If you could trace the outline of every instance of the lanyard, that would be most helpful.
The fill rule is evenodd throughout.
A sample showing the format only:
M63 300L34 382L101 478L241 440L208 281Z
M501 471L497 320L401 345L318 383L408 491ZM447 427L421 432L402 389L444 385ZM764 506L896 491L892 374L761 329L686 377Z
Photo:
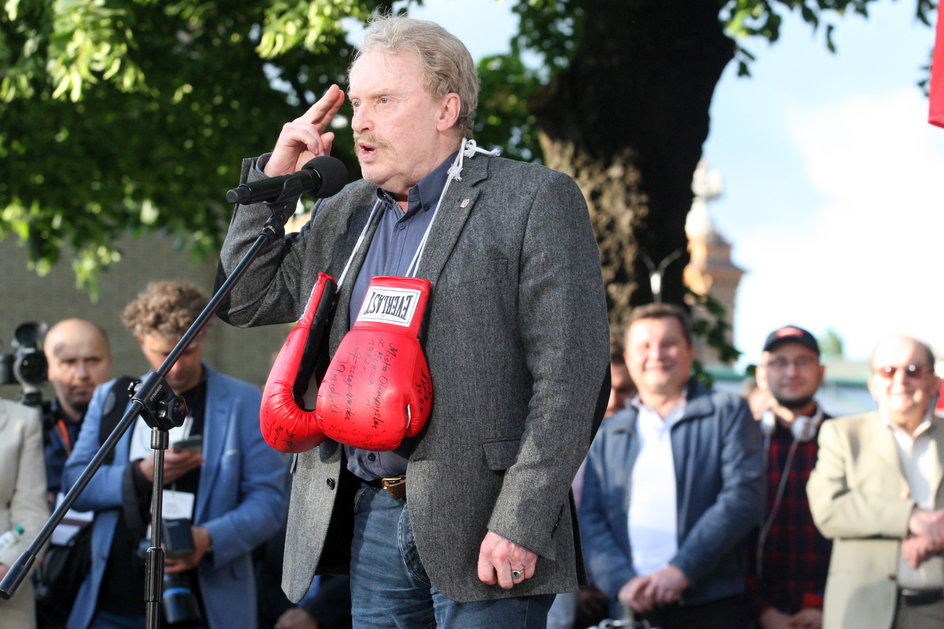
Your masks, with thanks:
M429 234L434 223L443 199L445 196L452 180L461 180L464 157L472 158L477 153L481 153L494 156L499 155L497 150L489 151L479 148L474 140L464 138L453 164L449 167L446 181L429 223L406 272L406 277L415 277L427 243ZM337 285L339 290L344 282L351 265L365 238L368 230L381 204L380 198L374 204L368 219L357 240L354 248L346 263Z
M56 425L58 431L64 443L67 456L71 454L72 446L67 427L63 419L58 419Z

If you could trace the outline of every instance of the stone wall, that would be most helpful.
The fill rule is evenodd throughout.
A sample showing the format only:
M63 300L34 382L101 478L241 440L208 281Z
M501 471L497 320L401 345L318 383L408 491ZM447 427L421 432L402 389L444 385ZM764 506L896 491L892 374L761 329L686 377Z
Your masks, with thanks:
M51 325L61 319L74 316L95 321L109 334L115 358L112 375L139 375L147 369L147 365L134 339L121 323L122 310L148 282L156 280L188 280L212 292L217 260L195 262L188 252L176 250L173 238L157 235L150 235L140 239L129 239L119 243L123 258L102 276L99 301L93 302L88 294L77 289L71 267L66 254L49 275L41 277L27 268L25 250L13 236L0 243L0 353L10 353L14 329L23 321L43 321ZM291 325L268 326L250 329L236 329L214 317L209 325L205 361L213 368L263 387L272 361ZM19 399L19 388L15 386L0 387L0 397ZM43 389L44 400L51 394L48 386Z

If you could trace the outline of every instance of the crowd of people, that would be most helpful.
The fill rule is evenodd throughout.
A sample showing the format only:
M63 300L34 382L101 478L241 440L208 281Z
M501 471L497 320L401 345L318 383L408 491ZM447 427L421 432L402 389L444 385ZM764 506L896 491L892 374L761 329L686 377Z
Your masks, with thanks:
M942 512L935 496L944 472L933 412L938 387L931 348L914 339L893 336L876 347L868 386L879 408L863 416L832 419L813 398L826 375L815 336L792 324L773 331L764 342L754 383L765 401L751 412L745 397L710 391L690 378L694 351L689 315L676 305L656 304L635 309L626 333L611 336L611 387L604 420L572 484L590 581L573 594L558 594L548 617L548 627L588 627L609 618L633 617L654 627L853 627L942 626ZM167 376L171 387L188 400L189 421L171 434L174 441L205 433L205 450L165 453L165 477L171 492L195 493L182 516L193 520L194 553L167 561L167 574L185 574L204 626L245 626L244 618L259 618L261 628L350 627L351 590L346 575L319 575L297 606L281 594L287 461L261 441L256 422L259 391L215 372L202 362L203 338L199 338ZM6 496L0 514L35 534L48 517L50 508L101 445L101 423L112 361L106 334L92 322L68 318L49 329L44 346L54 398L39 411L4 400L0 426ZM111 471L97 478L75 507L99 514L89 526L108 534L92 547L100 549L72 609L73 627L144 626L144 568L135 554L146 521L150 482L147 426L141 420L120 447ZM155 369L206 303L206 295L194 285L160 281L151 285L126 309L125 322ZM29 580L13 600L0 605L3 627L33 627ZM65 616L39 609L39 627L64 627ZM29 533L0 554L8 567L29 541ZM214 617L219 609L239 615L225 620ZM830 572L831 539L837 540ZM259 552L277 546L272 558ZM215 562L229 566L221 575Z
M623 332L610 332L596 245L582 193L572 178L539 165L509 161L479 147L470 139L479 83L466 46L436 24L402 17L373 19L350 69L347 93L335 84L304 114L283 126L271 152L244 161L242 185L293 174L314 158L330 155L335 117L349 99L354 146L364 178L319 203L302 232L273 239L260 249L218 314L237 327L294 322L313 305L333 312L327 329L305 328L325 373L313 374L291 350L276 359L290 402L275 409L258 388L214 370L204 361L205 331L196 337L164 376L168 389L186 402L186 414L167 434L169 446L158 459L153 425L139 417L92 478L50 549L87 564L58 604L42 569L36 575L38 610L29 580L0 608L0 625L8 628L141 629L148 623L145 562L155 474L163 471L163 624L176 627L285 629L349 627L567 628L626 618L638 627L794 629L944 627L944 435L933 410L939 385L929 345L898 335L876 346L868 386L878 410L855 417L831 418L814 399L825 370L814 335L795 325L780 326L764 340L753 387L743 396L711 390L693 378L694 346L691 318L682 306L658 303L636 308ZM42 411L0 402L0 528L24 530L0 548L1 577L87 466L129 403L128 378L115 378L108 338L95 323L67 318L51 328L43 343L55 397ZM202 287L163 280L147 285L121 317L153 371L160 367L209 300ZM220 257L220 282L238 267L272 211L268 198L236 208ZM260 407L272 412L260 431Z

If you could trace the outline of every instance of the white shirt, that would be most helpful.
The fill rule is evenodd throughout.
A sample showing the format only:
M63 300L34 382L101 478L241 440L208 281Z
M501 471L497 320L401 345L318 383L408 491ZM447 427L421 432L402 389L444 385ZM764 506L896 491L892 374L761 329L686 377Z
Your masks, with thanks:
M677 503L677 485L671 439L671 428L681 419L685 406L684 398L668 414L664 420L657 413L637 400L635 404L639 410L636 438L639 444L639 450L631 476L630 496L627 522L633 562L636 573L641 576L647 575L666 567L678 550Z
M935 463L932 459L929 447L931 439L928 433L932 425L929 416L911 434L896 424L884 418L894 436L902 469L908 483L910 496L921 509L934 509L934 498L929 480L932 475ZM898 583L901 588L922 589L936 589L944 587L944 558L936 553L920 563L917 569L912 567L900 553L898 563Z

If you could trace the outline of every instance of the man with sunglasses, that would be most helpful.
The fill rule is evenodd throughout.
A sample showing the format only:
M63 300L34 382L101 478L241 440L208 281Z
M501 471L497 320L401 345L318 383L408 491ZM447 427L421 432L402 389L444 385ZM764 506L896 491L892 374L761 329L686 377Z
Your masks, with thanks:
M944 476L944 424L934 413L934 401L941 381L934 374L934 354L928 345L910 337L896 336L881 342L873 352L868 387L879 408L866 414L832 420L821 425L818 459L807 486L811 511L818 529L834 542L825 594L823 627L850 627L939 628L944 626L944 538L944 492L941 481Z

